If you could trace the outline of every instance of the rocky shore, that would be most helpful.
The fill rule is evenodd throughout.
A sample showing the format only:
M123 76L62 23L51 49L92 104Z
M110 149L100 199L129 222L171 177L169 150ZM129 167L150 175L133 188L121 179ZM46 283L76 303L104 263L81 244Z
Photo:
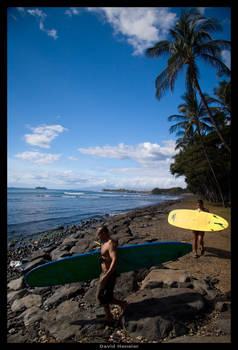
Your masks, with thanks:
M214 234L207 233L205 238L206 252L199 259L195 259L189 254L175 261L145 269L121 274L117 279L114 296L127 300L128 306L124 316L119 318L119 311L116 306L112 308L115 321L113 325L106 324L99 319L103 316L103 308L95 304L95 293L98 280L86 281L69 285L39 288L29 288L24 282L24 274L34 267L50 261L77 254L99 249L95 239L95 229L103 223L107 224L113 238L117 239L120 245L159 241L192 241L191 232L170 226L167 221L169 211L179 207L191 209L195 207L196 199L184 197L176 201L168 201L162 204L130 211L124 214L93 219L73 227L40 242L36 241L27 245L8 250L7 293L7 343L86 343L111 344L118 343L133 344L171 342L230 343L230 229L223 230L220 242Z

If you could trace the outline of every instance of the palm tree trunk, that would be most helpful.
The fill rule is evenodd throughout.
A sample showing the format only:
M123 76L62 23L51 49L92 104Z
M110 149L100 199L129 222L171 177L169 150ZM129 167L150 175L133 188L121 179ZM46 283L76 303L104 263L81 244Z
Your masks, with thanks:
M206 109L211 121L214 126L219 137L224 146L228 151L230 153L231 153L231 149L230 148L225 141L218 127L217 126L215 121L208 106L203 94L201 90L196 76L194 76L194 79L195 85L199 93L201 99Z

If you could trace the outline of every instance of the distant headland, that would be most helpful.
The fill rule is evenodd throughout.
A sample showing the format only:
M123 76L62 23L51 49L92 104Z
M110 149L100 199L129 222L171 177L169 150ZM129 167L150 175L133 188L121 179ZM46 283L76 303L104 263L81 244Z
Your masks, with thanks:
M35 189L46 190L48 189L45 187L37 186L39 187L35 187Z
M163 189L159 188L155 188L151 190L145 191L134 190L122 189L103 189L104 192L112 192L129 193L136 193L147 194L151 194L162 195L160 194L167 195L180 195L190 192L186 189L184 189L180 187L174 187L170 188L167 188Z

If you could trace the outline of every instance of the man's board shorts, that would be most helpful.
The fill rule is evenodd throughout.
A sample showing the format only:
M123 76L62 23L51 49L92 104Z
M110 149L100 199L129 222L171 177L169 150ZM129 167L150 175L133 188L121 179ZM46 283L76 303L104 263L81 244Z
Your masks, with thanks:
M96 300L98 305L101 305L108 304L112 301L113 297L113 291L115 286L117 274L114 271L108 278L105 284L101 285L100 282L97 287L96 296ZM104 271L100 276L100 277L104 275L105 273Z

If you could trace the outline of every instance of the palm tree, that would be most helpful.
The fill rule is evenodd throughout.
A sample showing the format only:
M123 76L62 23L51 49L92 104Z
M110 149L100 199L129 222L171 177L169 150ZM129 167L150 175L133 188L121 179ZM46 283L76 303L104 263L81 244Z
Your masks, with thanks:
M231 114L231 83L229 82L223 81L219 83L219 87L214 89L214 93L217 97L218 98L209 97L210 104L211 103L215 103L219 106L214 107L210 110L214 110L216 112L220 112L224 113L224 121L226 124L230 122Z
M207 102L201 90L199 83L199 70L196 62L197 58L201 58L214 67L218 69L218 73L225 73L229 74L229 68L222 62L221 55L221 49L230 48L230 41L222 40L212 40L210 33L214 31L221 30L220 24L214 18L205 18L196 9L191 9L182 13L174 28L170 30L171 39L159 41L152 47L146 50L147 57L158 57L164 55L169 55L167 66L156 79L156 95L159 100L162 97L164 92L169 88L173 90L176 78L185 65L187 65L186 76L186 85L189 92L195 86L205 107L211 121L214 126L221 141L228 151L231 152L230 148L225 141L208 106Z
M214 179L216 186L221 198L224 207L224 199L221 188L210 160L202 136L202 132L206 132L214 129L209 125L209 121L207 117L206 109L204 107L203 103L198 103L195 92L191 90L189 94L188 92L181 98L186 102L178 106L178 111L183 114L177 115L177 114L169 116L167 120L172 121L174 120L178 122L173 125L169 129L171 133L176 132L176 135L180 137L183 132L183 138L179 139L179 143L176 144L183 147L183 142L187 139L191 142L197 134L202 146L203 152L207 161L209 167Z
M209 119L207 116L206 110L200 101L199 105L196 97L195 92L188 92L182 96L184 103L178 106L178 110L181 114L177 114L169 116L168 119L170 122L175 120L177 123L173 125L169 128L170 133L176 132L176 136L183 136L183 139L191 139L197 134L202 138L201 131L208 132L214 128L210 124Z

